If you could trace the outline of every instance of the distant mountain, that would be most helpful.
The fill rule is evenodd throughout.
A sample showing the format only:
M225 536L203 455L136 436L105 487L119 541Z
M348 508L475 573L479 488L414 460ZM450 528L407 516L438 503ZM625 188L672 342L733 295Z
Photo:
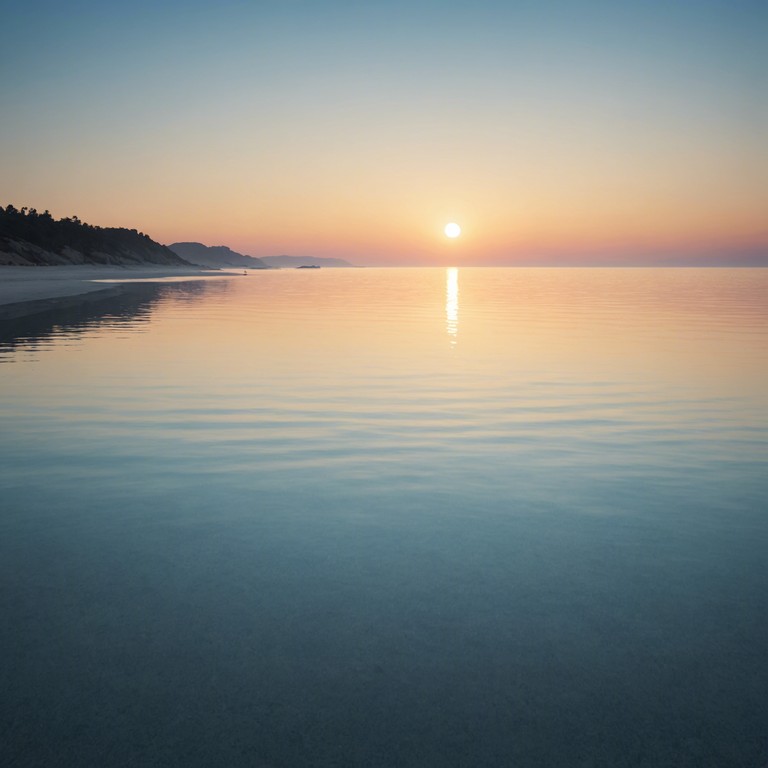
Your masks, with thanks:
M261 260L271 267L292 268L303 266L331 267L338 268L350 268L355 266L343 259L331 258L304 257L296 256L281 255L272 257L263 257Z
M146 264L185 267L192 266L174 252L134 229L97 227L83 222L76 217L54 219L48 211L39 214L35 209L23 208L19 210L9 204L6 208L0 207L0 265L29 266L69 265L74 264L135 265Z
M242 268L265 269L270 267L263 260L236 252L225 246L209 246L196 242L180 242L171 244L167 247L181 257L194 264L217 268L238 267Z

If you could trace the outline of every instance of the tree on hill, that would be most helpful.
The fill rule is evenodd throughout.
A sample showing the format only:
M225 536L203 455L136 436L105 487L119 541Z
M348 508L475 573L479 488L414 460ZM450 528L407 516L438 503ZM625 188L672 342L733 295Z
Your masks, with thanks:
M0 207L0 245L11 243L29 244L47 253L62 256L68 249L82 255L84 263L153 263L188 266L187 262L169 249L134 229L104 227L94 226L81 221L76 215L55 220L48 211L39 214L36 209L24 207L19 210L12 205L8 205L4 208ZM27 259L39 264L52 263L33 249L25 249L25 255Z

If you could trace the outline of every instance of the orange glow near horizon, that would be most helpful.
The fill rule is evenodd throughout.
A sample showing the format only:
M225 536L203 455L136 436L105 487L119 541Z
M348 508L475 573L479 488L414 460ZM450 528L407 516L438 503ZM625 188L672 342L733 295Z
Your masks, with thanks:
M55 216L76 215L90 223L141 229L159 242L198 241L210 245L224 245L253 256L288 254L339 257L361 264L447 264L459 256L464 264L515 263L520 257L546 260L549 253L569 252L576 260L593 252L614 253L619 264L625 252L660 249L693 252L710 247L750 247L768 243L764 213L768 207L756 182L739 190L739 195L721 193L746 181L736 173L716 178L721 169L712 166L709 181L701 168L692 178L690 169L666 170L667 183L627 162L610 177L594 173L590 179L583 175L590 158L584 157L582 166L558 178L542 179L530 170L526 178L521 168L511 182L501 174L482 188L475 173L465 176L466 194L447 196L432 168L415 173L407 185L384 175L365 196L349 194L362 183L357 173L312 182L311 177L283 179L282 186L270 187L270 181L236 184L228 194L203 197L191 183L173 183L163 204L143 193L143 179L129 180L111 195L92 198L86 187L70 186L64 166L41 200L21 198L22 203L50 209ZM462 236L451 241L444 234L445 221L461 221ZM170 178L184 179L188 172L180 166L168 171ZM125 175L126 169L113 159L114 174Z
M614 202L612 209L595 202L596 212L588 210L585 202L559 216L543 201L534 209L532 200L509 211L492 198L485 205L467 205L461 219L461 237L450 239L443 233L445 215L441 209L375 205L372 209L346 200L346 210L334 209L332 201L310 206L306 216L302 216L285 200L276 199L248 209L259 212L224 211L223 201L204 211L189 211L176 201L160 211L133 206L127 199L117 217L103 201L78 206L52 200L47 206L55 216L78 215L81 219L102 226L123 226L142 230L159 242L197 241L209 245L226 245L239 252L255 256L286 254L348 258L355 263L388 265L449 264L459 257L464 265L514 263L519 259L546 262L549 254L567 252L576 261L593 253L612 254L620 264L628 252L633 257L647 250L667 250L692 255L710 248L753 248L768 245L768 234L762 226L762 212L744 207L735 210L707 208L700 210L666 209L660 204L642 215Z
M550 254L567 252L576 261L593 253L614 255L618 264L646 251L663 250L692 255L710 248L755 248L768 245L768 237L759 210L706 207L701 210L669 209L660 204L641 213L629 210L627 205L596 201L591 212L584 201L564 213L542 200L535 209L532 200L507 211L496 198L466 206L467 213L461 216L461 237L449 238L443 232L445 217L441 209L377 204L371 208L345 200L346 209L334 208L333 201L309 205L305 216L286 200L264 201L245 211L225 210L223 200L203 211L188 209L177 201L159 211L124 201L118 217L104 201L69 204L50 198L37 208L49 208L54 216L78 215L82 220L102 226L122 226L141 230L160 242L196 241L209 245L226 245L239 252L259 257L284 254L341 257L362 265L447 265L460 257L462 264L513 264L519 259L546 262Z

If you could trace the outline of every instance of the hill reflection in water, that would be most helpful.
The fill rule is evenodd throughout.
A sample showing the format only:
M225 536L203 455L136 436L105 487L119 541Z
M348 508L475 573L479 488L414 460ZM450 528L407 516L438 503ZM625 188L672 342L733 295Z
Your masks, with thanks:
M226 281L199 281L176 282L127 282L122 284L120 294L101 297L90 295L81 302L39 313L23 317L3 320L0 324L0 363L8 361L10 352L21 350L30 353L68 343L90 332L99 330L140 332L141 326L148 323L155 308L168 300L185 302L200 299L208 292L226 292L227 286Z

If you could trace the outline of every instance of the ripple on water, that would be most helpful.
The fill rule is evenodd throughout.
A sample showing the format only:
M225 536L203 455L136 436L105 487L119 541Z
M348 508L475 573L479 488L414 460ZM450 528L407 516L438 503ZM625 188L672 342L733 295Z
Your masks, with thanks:
M716 767L764 764L768 677L768 519L768 277L763 270L460 270L283 270L239 278L132 287L116 303L17 322L0 332L0 598L5 607L0 682L11 717L0 723L12 764L175 765L384 766L470 765Z

